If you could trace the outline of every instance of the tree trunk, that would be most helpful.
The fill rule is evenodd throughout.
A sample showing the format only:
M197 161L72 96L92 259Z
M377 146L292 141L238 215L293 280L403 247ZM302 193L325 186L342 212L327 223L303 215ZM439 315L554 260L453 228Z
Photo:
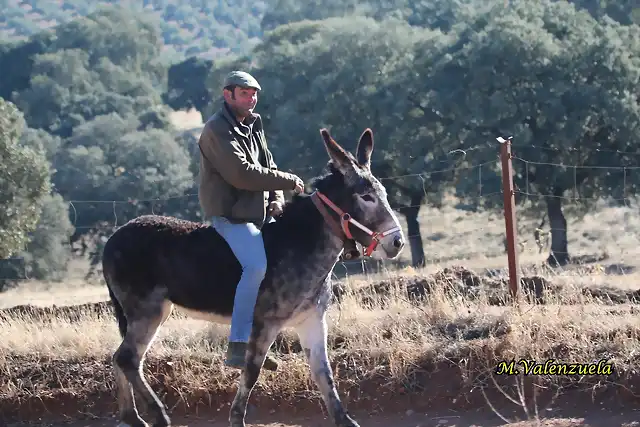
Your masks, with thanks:
M547 210L551 232L551 252L546 262L552 266L557 266L566 265L569 261L567 230L567 223L562 208L562 191L557 188L554 191L554 197L546 197Z
M412 259L412 267L425 267L425 255L423 246L418 218L419 210L425 195L421 193L412 195L411 198L410 206L402 208L398 210L405 216L407 223L407 234L409 241Z

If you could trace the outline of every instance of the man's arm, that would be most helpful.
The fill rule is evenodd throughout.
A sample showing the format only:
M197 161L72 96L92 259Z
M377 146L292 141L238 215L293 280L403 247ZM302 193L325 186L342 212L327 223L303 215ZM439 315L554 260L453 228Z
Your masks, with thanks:
M271 191L295 188L295 177L291 174L256 165L250 163L236 140L225 141L218 138L209 126L205 126L199 140L199 145L203 155L219 172L225 180L238 189L253 191Z
M269 203L275 201L279 202L282 207L285 203L284 195L282 190L271 190L269 196ZM268 164L270 169L277 171L278 169L277 164L274 162L272 154L268 148L265 148L266 150L265 154L267 159Z

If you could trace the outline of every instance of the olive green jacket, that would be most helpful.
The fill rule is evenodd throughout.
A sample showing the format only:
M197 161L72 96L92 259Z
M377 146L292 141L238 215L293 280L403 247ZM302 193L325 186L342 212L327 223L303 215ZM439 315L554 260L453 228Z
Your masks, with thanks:
M289 173L279 171L268 148L260 115L254 114L239 124L224 101L223 106L205 124L198 142L201 154L199 172L199 200L207 220L214 216L222 216L233 222L252 222L261 228L266 218L266 208L271 201L276 200L284 204L283 190L293 190L295 186L295 176Z

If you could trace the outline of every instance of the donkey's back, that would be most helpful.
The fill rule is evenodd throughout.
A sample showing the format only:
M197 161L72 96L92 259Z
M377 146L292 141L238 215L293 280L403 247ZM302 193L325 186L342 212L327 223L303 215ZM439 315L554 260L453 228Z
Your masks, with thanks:
M184 308L224 316L231 316L236 287L241 275L241 267L228 245L214 229L206 224L166 216L146 215L131 220L116 231L106 243L102 259L104 276L110 289L117 297L121 304L136 304L150 298L163 299Z

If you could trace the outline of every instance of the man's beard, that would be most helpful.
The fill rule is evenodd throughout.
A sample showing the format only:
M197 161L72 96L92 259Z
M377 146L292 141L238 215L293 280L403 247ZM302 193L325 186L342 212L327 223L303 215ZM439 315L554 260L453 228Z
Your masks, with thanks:
M233 112L236 116L245 117L249 116L252 112L254 108L241 108L237 106L231 106L231 108Z

